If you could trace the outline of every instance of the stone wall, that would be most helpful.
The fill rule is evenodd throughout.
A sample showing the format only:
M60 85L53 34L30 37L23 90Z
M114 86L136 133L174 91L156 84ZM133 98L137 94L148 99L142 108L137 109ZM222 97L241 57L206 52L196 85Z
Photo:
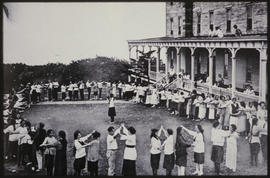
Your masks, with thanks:
M234 34L233 24L237 24L239 29L241 30L243 34L250 34L267 33L267 2L193 2L193 32L194 36L198 36L197 31L197 13L201 13L201 36L208 35L209 31L209 11L214 11L214 17L213 21L214 29L216 26L220 26L224 34ZM173 37L181 37L185 36L185 2L173 2L173 6L170 2L166 2L166 35ZM252 7L252 30L247 31L247 6L249 3ZM226 32L226 9L231 7L231 32ZM178 17L181 16L181 35L178 35ZM173 18L173 24L172 28L173 32L173 35L171 35L171 30L170 23L171 25L170 19Z
M185 21L185 9L183 8L185 3L183 2L173 2L173 5L171 5L171 2L166 2L166 36L175 37L181 37L185 36L185 25L184 27ZM178 17L181 17L181 33L179 36L178 31ZM173 18L173 22L172 27L173 28L171 29L171 23L170 19ZM171 30L172 30L173 30L173 35L171 35Z
M233 25L236 24L243 34L250 34L267 33L267 2L252 2L254 3L246 2L219 2L215 3L209 2L194 2L193 17L193 30L195 37L197 34L197 13L201 13L201 35L208 35L209 31L209 11L214 11L214 21L213 19L214 29L216 26L220 26L224 34L233 34L234 32ZM247 31L247 6L249 3L252 7L252 30ZM227 7L231 9L231 32L226 32L227 25L226 24L226 11Z

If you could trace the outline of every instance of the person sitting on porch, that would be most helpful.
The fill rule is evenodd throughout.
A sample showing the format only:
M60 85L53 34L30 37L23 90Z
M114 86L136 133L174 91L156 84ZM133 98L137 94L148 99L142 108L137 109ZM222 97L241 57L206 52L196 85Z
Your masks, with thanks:
M218 74L217 85L219 87L224 87L224 80L221 74Z
M252 87L253 86L247 85L245 91L244 92L245 94L249 94L254 95L255 93Z
M221 26L217 26L216 28L215 35L216 36L220 38L223 38L224 36L224 35L220 27Z
M213 27L214 26L210 26L210 29L208 30L210 30L208 34L209 37L214 37L215 33Z
M227 87L227 89L232 89L232 85L230 83Z
M236 24L232 27L235 29L235 36L239 37L242 36L242 33L240 29L239 30Z

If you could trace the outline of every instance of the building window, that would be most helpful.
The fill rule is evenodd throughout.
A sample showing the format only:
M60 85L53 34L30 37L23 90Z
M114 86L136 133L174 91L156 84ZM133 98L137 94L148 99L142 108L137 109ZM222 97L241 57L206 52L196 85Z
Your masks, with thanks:
M227 24L226 32L231 32L231 8L227 8L226 11L226 26Z
M171 31L170 34L173 35L173 18L170 18L170 27Z
M213 20L214 16L213 18L214 14L214 11L210 11L209 14L209 29L214 29L213 21L214 19Z
M201 31L201 14L199 13L197 13L197 34L199 35Z
M247 31L252 30L252 7L253 6L249 5L247 7Z
M173 6L173 2L171 0L170 5Z
M178 19L178 35L181 35L181 16L179 16Z
M225 79L228 79L228 72L229 58L229 54L227 53L225 53L224 64L224 70L223 75Z
M252 63L251 58L247 58L247 67L246 71L247 69L246 74L246 82L251 83L252 79Z

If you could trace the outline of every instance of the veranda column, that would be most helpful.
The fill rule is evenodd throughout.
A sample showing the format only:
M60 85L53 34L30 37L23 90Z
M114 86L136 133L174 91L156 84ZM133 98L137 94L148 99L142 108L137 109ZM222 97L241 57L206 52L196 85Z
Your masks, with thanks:
M151 56L148 60L148 75L150 78L151 68ZM152 47L150 45L149 48L149 52L150 52Z
M208 84L209 88L209 92L212 93L213 79L213 49L208 49L209 53L209 80Z
M194 88L195 77L194 64L195 57L194 52L194 48L191 48L191 90L195 89Z
M232 97L235 97L236 83L236 61L235 54L232 54Z
M130 45L129 50L129 61L131 57L131 51L132 47Z
M169 49L167 46L166 51L166 56L165 69L165 73L167 84L168 82L168 59L169 55L168 50Z
M181 49L179 46L177 49L176 47L177 53L176 52L177 56L176 61L177 59L176 64L177 65L176 68L177 80L179 77L179 69L180 55L180 49Z
M157 52L156 65L156 81L160 80L159 79L160 73L159 72L159 68L160 54L160 49L161 51L160 47L157 48Z
M267 56L266 49L261 49L260 52L260 75L261 77L259 86L260 88L259 87L260 96L260 100L266 102L267 86Z

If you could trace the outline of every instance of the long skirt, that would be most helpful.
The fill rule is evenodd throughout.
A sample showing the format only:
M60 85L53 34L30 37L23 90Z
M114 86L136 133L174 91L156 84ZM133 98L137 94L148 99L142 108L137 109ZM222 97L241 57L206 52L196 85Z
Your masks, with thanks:
M193 119L198 119L199 117L198 118L199 114L199 106L192 106L195 108L195 112L193 116L195 118Z
M209 119L211 120L215 119L215 113L216 113L214 108L209 108Z
M180 112L179 110L180 117L182 117L186 116L185 103L182 102L178 104L180 104Z
M206 114L206 109L205 105L200 105L199 108L199 115L198 113L199 117L198 115L199 119L204 119Z
M169 108L174 111L177 110L178 110L178 103L174 102L175 101L170 101Z
M237 132L241 133L245 131L246 131L246 119L247 121L246 115L242 113L238 118L237 127Z
M213 145L212 148L211 160L216 163L222 163L223 161L224 151L222 146Z
M169 155L165 155L164 157L164 161L163 168L167 170L172 170L174 167L175 162L175 158L174 153L173 153Z
M85 164L86 158L84 157L76 159L75 158L74 165L74 169L76 170L80 170L85 168Z
M219 110L219 123L223 126L224 126L224 122L225 114L226 109L224 108L223 108Z
M146 95L146 96L145 104L148 105L146 104L151 104L151 97L153 96L149 95Z
M225 112L223 124L224 126L228 127L230 123L230 113L229 108L228 106L225 110Z
M109 117L113 117L117 115L116 114L115 107L110 107L108 111L108 115Z
M238 117L232 116L230 116L230 125L234 124L235 125L238 127Z
M204 162L204 153L200 153L194 152L194 162L198 164L203 164Z
M124 159L123 164L122 171L122 175L125 176L136 176L136 160L130 160Z
M158 169L159 167L160 159L160 155L162 154L158 153L160 154L151 154L150 158L151 162L151 165L152 169Z
M181 167L186 167L187 165L187 154L184 154L180 155L176 154L176 157L175 164Z
M235 171L236 170L237 156L237 146L236 144L227 142L226 153L226 158L225 163L226 167L227 167Z
M258 154L260 150L260 143L256 143L258 142L254 143L250 143L250 151L251 155L258 155Z

